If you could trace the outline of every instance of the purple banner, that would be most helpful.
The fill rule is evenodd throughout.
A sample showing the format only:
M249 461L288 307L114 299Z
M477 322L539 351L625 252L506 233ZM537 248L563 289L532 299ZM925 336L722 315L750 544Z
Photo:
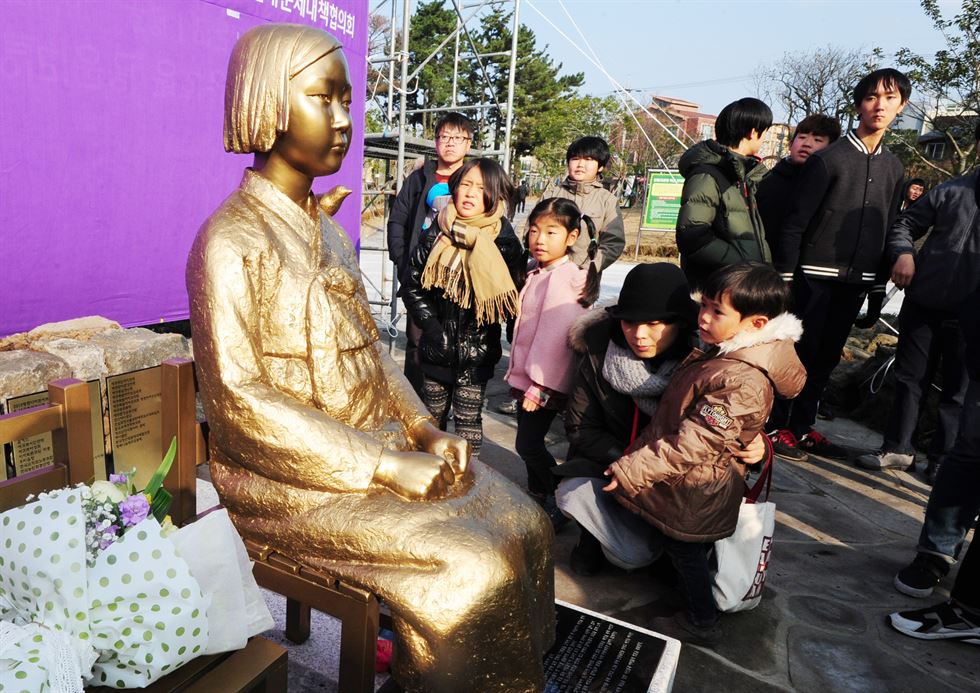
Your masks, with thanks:
M0 4L0 202L0 336L25 330L42 323L98 313L128 326L187 318L184 267L188 250L199 225L237 185L252 156L225 154L222 144L224 82L228 58L238 35L265 20L309 24L325 29L343 41L355 95L365 93L368 0L3 0ZM336 217L356 242L359 234L364 120L364 100L356 97L351 108L356 136L340 173L317 183L318 193L340 183L355 190Z

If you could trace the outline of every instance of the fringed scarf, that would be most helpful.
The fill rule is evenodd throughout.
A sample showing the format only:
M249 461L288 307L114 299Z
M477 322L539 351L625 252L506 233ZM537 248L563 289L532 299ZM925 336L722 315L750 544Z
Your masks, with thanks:
M661 396L666 388L671 376L681 361L669 359L665 360L652 372L648 369L647 360L638 358L631 349L620 346L610 340L602 368L602 375L615 391L631 396L639 409L651 417L655 414Z
M434 287L441 289L447 298L465 309L474 306L478 325L490 324L518 315L519 297L507 266L494 241L499 233L505 207L501 202L493 212L458 221L456 207L451 203L439 213L438 222L440 233L427 260L422 276L422 287L426 289Z

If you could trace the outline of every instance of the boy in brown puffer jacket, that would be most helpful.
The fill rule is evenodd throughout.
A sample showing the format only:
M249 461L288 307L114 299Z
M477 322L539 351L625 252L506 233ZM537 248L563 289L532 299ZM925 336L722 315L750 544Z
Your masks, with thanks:
M678 572L688 608L678 621L682 638L711 647L721 638L712 591L707 552L714 541L734 534L744 489L745 466L733 457L733 450L748 444L763 428L776 394L793 398L802 388L807 375L793 348L802 333L802 323L787 311L790 290L772 267L758 262L727 266L713 273L705 282L698 324L707 351L695 350L676 370L662 396L654 418L626 453L605 472L613 478L604 490L616 493L616 500L655 527L650 543L660 543Z

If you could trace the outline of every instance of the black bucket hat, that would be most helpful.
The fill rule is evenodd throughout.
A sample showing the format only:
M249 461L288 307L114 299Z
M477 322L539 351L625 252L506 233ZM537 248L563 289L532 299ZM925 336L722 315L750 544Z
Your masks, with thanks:
M612 318L629 322L683 321L693 326L697 320L698 306L690 295L690 288L683 272L678 266L668 263L637 264L627 275L620 292L617 305L605 308Z

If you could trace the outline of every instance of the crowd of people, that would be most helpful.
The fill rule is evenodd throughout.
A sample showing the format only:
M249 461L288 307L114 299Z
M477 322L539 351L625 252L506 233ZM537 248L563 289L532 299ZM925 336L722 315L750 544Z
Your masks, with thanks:
M626 236L617 198L601 184L611 154L605 140L590 135L568 145L566 175L543 191L524 228L515 230L509 221L528 195L526 182L515 185L498 163L486 158L467 159L474 127L462 114L447 114L436 125L436 158L409 175L392 207L387 240L408 315L405 373L442 429L452 417L455 431L480 450L485 389L501 357L504 329L512 350L505 380L510 385L518 424L514 448L527 468L527 489L558 529L573 520L580 534L569 563L577 574L594 575L608 563L629 570L669 557L687 606L673 621L681 638L710 646L721 638L712 590L711 546L735 531L747 474L771 453L802 462L810 456L846 460L849 452L814 428L825 388L854 324L870 328L880 318L887 280L904 291L895 364L895 400L881 449L855 459L868 471L915 467L912 441L925 391L942 368L939 425L928 454L933 487L914 560L894 577L895 588L912 597L927 598L959 557L980 505L980 183L977 170L928 190L923 179L906 179L902 162L882 145L885 134L911 98L909 78L892 68L866 74L852 89L857 128L843 133L835 118L813 113L796 125L787 156L770 171L757 156L774 117L768 105L755 98L738 99L719 113L714 138L694 145L679 160L684 186L675 235L681 264L639 264L628 273L615 305L595 306L600 274L623 253ZM916 638L952 638L980 645L980 556L972 548L963 559L950 602L890 615L893 627ZM558 465L545 436L560 413L570 442L565 462Z

